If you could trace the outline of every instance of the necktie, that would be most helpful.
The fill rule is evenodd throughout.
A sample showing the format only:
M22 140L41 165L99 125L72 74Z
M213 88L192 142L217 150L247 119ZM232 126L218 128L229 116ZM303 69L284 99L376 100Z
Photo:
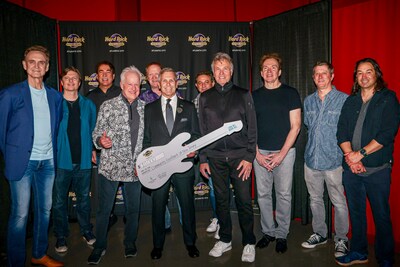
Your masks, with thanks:
M171 99L167 99L166 108L166 125L169 132L169 134L171 134L173 127L174 122L173 113L172 107L170 103Z

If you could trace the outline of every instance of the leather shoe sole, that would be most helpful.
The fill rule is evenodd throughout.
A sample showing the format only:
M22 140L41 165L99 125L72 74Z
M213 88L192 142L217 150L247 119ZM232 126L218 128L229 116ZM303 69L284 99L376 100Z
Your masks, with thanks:
M287 243L286 239L282 239L278 238L276 242L276 247L275 249L277 253L285 253L287 250Z
M31 260L31 264L34 266L38 266L55 267L61 267L65 265L61 262L54 259L53 259L47 255L46 255L39 259L33 258Z
M191 245L193 246L187 246L188 254L191 258L194 258L199 257L199 251L195 245Z
M160 259L162 256L162 249L158 248L153 248L153 250L151 252L151 258L154 259Z
M270 244L268 243L275 241L275 237L267 236L269 235L265 235L257 242L256 247L261 249L266 247Z

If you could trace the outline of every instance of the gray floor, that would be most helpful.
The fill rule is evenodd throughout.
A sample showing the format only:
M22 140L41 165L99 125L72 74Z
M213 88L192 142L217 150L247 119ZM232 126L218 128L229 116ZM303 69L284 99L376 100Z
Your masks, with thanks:
M312 230L310 225L302 225L297 221L292 221L288 243L288 252L279 255L275 251L275 242L265 249L256 249L256 259L254 263L241 263L242 248L241 241L241 235L236 213L232 211L233 227L233 249L225 253L219 258L214 258L207 255L215 242L212 234L208 234L205 230L209 222L210 211L198 211L196 215L198 240L196 245L200 251L200 257L193 259L188 256L183 241L181 228L179 222L179 217L177 213L172 213L172 232L167 235L162 258L158 260L151 260L150 255L152 247L151 215L147 214L141 214L139 234L137 241L138 254L135 258L124 259L123 234L124 225L121 215L109 233L107 252L98 266L110 267L129 266L161 266L165 267L170 266L178 267L183 266L198 267L215 266L248 266L283 267L291 266L302 267L338 266L333 258L334 248L333 240L329 240L327 244L315 249L304 249L299 245L310 236ZM86 262L91 250L82 239L79 234L79 228L77 223L71 223L71 235L67 241L69 249L63 256L54 252L55 238L51 232L50 236L48 254L64 262L66 266L88 266ZM261 237L259 215L255 215L255 232L257 240ZM363 266L377 266L371 246L370 248L369 264ZM30 254L32 240L28 240L28 254ZM400 254L396 254L396 261L400 264ZM29 266L30 255L28 255L27 266Z

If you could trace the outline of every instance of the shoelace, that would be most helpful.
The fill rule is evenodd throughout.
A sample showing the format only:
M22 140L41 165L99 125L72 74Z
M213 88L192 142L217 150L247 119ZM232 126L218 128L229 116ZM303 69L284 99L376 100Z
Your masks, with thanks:
M247 253L251 253L252 251L252 250L251 246L246 245L245 248L245 252Z
M317 244L320 240L320 239L319 235L315 234L312 234L308 241L308 243L312 244L313 243L317 242Z
M344 240L338 240L340 241L336 242L335 246L335 250L339 251L337 250L339 250L343 252L345 252L347 249L347 247Z

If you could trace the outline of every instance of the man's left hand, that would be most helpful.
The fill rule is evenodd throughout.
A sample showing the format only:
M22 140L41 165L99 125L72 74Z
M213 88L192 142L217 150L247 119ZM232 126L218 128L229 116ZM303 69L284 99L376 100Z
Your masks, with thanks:
M239 165L237 169L238 170L240 170L239 177L240 178L244 181L246 180L250 177L252 169L252 163L245 160L242 160Z

